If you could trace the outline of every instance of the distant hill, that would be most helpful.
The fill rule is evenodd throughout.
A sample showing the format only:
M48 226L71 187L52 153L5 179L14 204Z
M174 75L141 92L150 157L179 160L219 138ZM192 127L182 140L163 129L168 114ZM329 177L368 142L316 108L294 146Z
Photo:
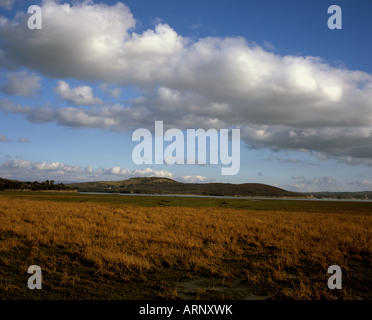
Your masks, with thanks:
M168 178L154 177L132 178L120 181L104 181L73 183L66 184L60 183L56 184L53 180L47 180L43 182L34 181L34 182L5 179L0 177L0 191L12 190L17 191L58 191L73 192L71 191L88 192L121 193L154 194L179 194L219 196L236 196L259 197L283 197L302 198L325 199L341 199L372 200L372 191L348 192L292 192L279 188L263 184L255 183L231 184L232 183L182 183Z
M121 193L159 194L183 194L198 195L221 196L254 196L277 197L304 197L301 194L284 190L279 188L263 184L255 183L234 184L228 183L186 183L178 182L174 180L166 178L149 177L147 178L132 178L120 181L104 181L75 183L67 184L68 187L76 189L80 192L98 192Z

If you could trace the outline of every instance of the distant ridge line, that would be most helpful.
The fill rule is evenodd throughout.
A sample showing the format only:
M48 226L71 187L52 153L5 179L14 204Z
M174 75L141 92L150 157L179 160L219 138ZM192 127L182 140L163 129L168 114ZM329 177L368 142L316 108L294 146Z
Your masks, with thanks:
M76 189L80 192L97 192L128 193L151 194L180 194L201 195L224 196L253 196L286 197L304 197L301 194L285 190L280 188L258 183L244 183L240 184L226 183L189 183L179 182L169 178L153 177L140 177L138 178L131 178L119 181L102 181L75 183L67 184L70 188Z

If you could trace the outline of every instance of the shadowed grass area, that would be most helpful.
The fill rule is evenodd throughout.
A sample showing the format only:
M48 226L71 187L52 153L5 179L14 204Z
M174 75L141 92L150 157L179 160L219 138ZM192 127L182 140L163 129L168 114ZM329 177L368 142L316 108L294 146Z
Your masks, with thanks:
M0 201L0 299L233 299L361 299L371 299L371 226L371 203L347 202L266 200L257 201L234 199L164 197L32 193L1 193ZM43 273L43 290L29 290L27 286L27 267L34 264L39 265ZM331 290L327 288L328 266L338 264L343 269L343 290Z

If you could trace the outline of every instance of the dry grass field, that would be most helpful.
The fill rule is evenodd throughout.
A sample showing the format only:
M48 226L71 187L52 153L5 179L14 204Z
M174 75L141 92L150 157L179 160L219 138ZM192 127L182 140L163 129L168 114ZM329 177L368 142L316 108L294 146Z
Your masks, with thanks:
M121 196L121 202L100 201L62 201L2 194L0 198L0 299L268 299L372 299L371 253L372 249L371 232L372 228L371 203L338 205L333 210L328 206L288 210L277 208L269 210L242 208L203 206L149 206L125 202L125 196ZM42 268L43 289L39 290L27 289L28 267L36 264ZM336 264L342 268L342 290L331 290L327 287L328 267ZM192 198L183 201L193 202Z

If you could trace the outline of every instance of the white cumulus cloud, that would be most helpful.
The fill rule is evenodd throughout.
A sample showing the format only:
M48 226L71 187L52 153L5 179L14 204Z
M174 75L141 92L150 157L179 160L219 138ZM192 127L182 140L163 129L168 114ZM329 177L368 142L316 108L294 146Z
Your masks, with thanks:
M86 86L82 86L71 88L67 82L63 81L59 81L56 88L54 88L55 93L59 95L61 99L74 104L75 105L91 105L98 104L102 103L101 99L94 96L92 87Z
M0 163L0 177L8 177L14 179L18 179L23 181L28 180L42 180L51 179L61 181L80 182L85 181L108 180L115 180L126 179L134 177L161 177L174 179L183 181L183 178L175 176L174 174L168 171L149 168L133 170L126 169L119 166L105 168L101 167L97 168L90 166L83 167L79 165L72 165L59 162L32 161L28 160L11 159L13 160L7 160ZM200 180L201 176L196 176L194 180ZM193 180L193 176L189 176L189 180Z

